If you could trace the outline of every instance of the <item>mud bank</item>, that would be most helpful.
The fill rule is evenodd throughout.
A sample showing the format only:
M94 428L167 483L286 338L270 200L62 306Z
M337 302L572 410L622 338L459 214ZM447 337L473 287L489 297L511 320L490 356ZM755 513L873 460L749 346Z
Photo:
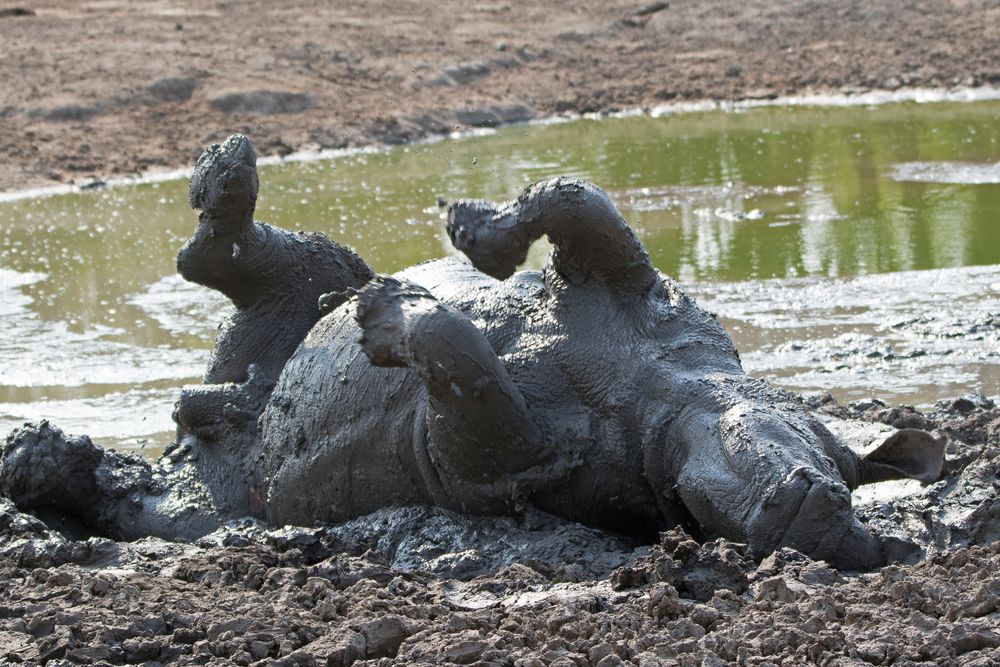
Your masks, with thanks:
M985 0L943 5L929 0L860 4L846 0L792 5L774 0L733 3L716 0L676 3L623 0L544 3L464 3L454 0L406 5L378 0L331 4L305 0L277 5L259 0L237 3L180 0L169 4L38 0L4 8L0 21L4 56L0 68L0 190L26 189L62 182L90 182L191 163L203 146L237 131L254 136L262 155L408 141L464 128L486 127L561 113L611 112L689 100L767 99L800 94L997 85L1000 80L1000 9Z
M394 664L564 665L899 664L928 661L938 664L990 665L1000 647L1000 585L994 575L1000 566L1000 409L989 399L973 396L943 403L928 413L866 401L844 408L825 396L807 401L830 415L931 430L948 441L948 472L943 480L898 498L865 504L858 512L877 533L914 538L925 550L924 557L862 575L842 572L786 548L755 565L740 545L721 540L705 543L678 530L662 534L657 545L635 545L613 535L537 513L520 519L473 519L426 507L386 510L336 527L267 529L251 521L236 522L193 544L147 539L125 544L101 538L69 540L0 499L0 658L8 663L93 664L389 665Z

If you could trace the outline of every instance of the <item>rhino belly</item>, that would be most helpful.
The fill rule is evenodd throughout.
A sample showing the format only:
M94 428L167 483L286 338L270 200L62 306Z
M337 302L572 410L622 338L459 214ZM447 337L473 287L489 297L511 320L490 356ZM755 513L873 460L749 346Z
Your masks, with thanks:
M427 502L428 497L414 459L414 446L422 446L425 428L426 392L414 373L404 368L379 368L372 366L356 342L361 332L354 319L353 299L325 317L316 324L286 365L262 417L260 486L264 491L268 518L275 523L296 524L342 521L387 506Z
M357 342L362 330L355 320L356 300L351 299L317 323L286 364L262 417L259 486L264 492L268 516L272 522L300 524L346 520L387 506L435 502L424 479L429 474L433 489L440 484L426 454L427 391L417 374L406 368L383 368L372 365ZM524 309L536 307L542 281L538 272L526 272L502 283L481 273L462 259L446 258L409 268L397 275L425 286L434 296L466 313L477 323L487 324L486 334L496 349L513 344L523 324Z

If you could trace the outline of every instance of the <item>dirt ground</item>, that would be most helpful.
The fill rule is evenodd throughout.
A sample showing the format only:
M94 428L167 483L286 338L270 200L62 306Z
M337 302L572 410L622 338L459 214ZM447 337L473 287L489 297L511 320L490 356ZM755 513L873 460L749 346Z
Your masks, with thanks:
M813 0L802 2L775 0L687 0L668 3L643 0L582 0L546 2L439 0L435 1L211 0L0 0L0 191L106 178L192 164L203 146L238 130L251 136L262 155L309 149L392 143L453 130L567 112L612 111L678 100L756 98L798 93L1000 84L1000 5L990 0Z
M528 515L521 519L472 518L429 508L388 509L337 527L269 529L246 519L190 545L148 539L126 544L100 538L69 540L0 499L0 664L13 664L344 665L617 666L818 665L996 665L1000 647L1000 408L986 398L973 397L940 404L931 415L869 402L848 410L825 398L811 402L834 415L928 429L947 440L947 476L913 496L865 507L861 518L882 535L908 535L926 548L925 558L860 575L844 573L786 548L755 564L740 545L721 540L700 542L677 530L661 534L658 544L635 547L613 536L552 517Z

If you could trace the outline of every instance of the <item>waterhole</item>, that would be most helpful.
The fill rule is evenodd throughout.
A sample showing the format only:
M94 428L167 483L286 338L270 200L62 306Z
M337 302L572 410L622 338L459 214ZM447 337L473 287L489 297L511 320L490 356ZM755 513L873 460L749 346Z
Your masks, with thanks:
M734 338L748 372L804 393L831 392L841 400L869 398L923 405L969 392L1000 393L1000 103L899 104L870 108L775 108L575 121L512 127L476 136L262 167L257 219L296 230L318 230L356 250L381 273L454 252L445 238L440 202L463 197L509 199L533 181L556 175L587 177L607 190L648 247L655 264L720 316ZM198 382L227 302L214 293L183 281L175 274L174 255L196 226L197 215L187 207L186 179L36 198L7 198L0 210L0 434L29 420L48 419L70 432L90 434L100 444L154 453L172 440L171 408L181 384ZM529 268L543 265L547 248L539 244L528 257Z

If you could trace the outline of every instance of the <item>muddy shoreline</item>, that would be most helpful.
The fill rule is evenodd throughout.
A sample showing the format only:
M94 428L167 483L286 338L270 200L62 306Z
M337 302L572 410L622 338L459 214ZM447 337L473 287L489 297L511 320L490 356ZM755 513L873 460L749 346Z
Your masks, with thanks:
M455 131L570 113L610 112L680 101L754 99L817 93L851 94L876 89L977 87L1000 84L1000 8L984 0L953 4L899 1L867 5L843 1L798 5L762 0L735 5L718 0L683 3L608 2L546 3L544 7L507 3L440 3L405 6L378 0L361 3L231 3L190 0L168 3L72 3L65 0L42 0L1 7L0 18L4 56L0 65L0 191L107 180L191 163L202 147L237 131L253 136L262 155L406 142Z

